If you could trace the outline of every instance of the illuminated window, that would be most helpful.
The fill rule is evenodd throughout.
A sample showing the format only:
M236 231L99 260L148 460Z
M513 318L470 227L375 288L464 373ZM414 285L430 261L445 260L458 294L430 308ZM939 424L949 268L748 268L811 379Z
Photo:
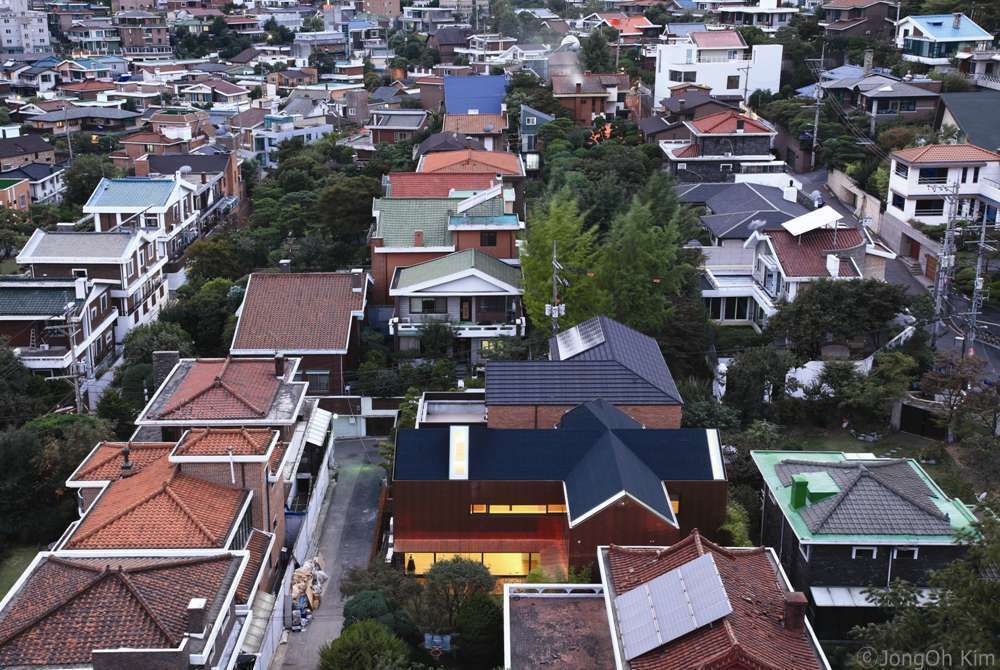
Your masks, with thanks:
M536 553L483 553L483 563L494 576L517 576L526 575L531 571L532 567L540 565L540 555Z
M404 565L407 573L420 575L426 573L435 562L435 554L430 552L423 553L409 553L405 554L405 558Z
M475 514L486 514L488 510L487 505L483 504L471 504L470 507L470 513Z
M567 509L566 504L549 504L548 507L548 512L553 514L558 513L566 513Z
M671 509L675 515L679 512L680 506L680 497L671 493L670 498Z
M449 464L449 479L458 480L464 480L468 478L468 460L469 426L450 426L450 442L449 449L450 453Z
M472 504L470 507L470 513L475 514L494 514L498 515L519 514L553 514L566 512L566 508L565 504L484 504Z

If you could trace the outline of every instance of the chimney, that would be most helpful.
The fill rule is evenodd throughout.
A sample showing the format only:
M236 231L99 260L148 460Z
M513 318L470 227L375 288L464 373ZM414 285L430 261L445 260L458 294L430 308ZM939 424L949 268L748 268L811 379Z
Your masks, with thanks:
M291 259L282 259L278 262L281 273L291 273Z
M424 247L424 238L423 231L418 229L414 231L414 247Z
M204 598L191 598L187 607L187 633L193 635L199 636L204 634L206 627L206 620L207 600Z
M74 288L75 298L78 300L85 300L87 293L87 277L76 277L74 281Z
M804 593L796 591L797 592L789 592L784 594L784 626L787 630L794 631L799 631L803 629L805 621L806 611L808 601Z
M133 163L135 176L149 176L150 171L149 170L148 154L136 159Z
M179 361L179 351L154 351L152 355L152 360L154 379L154 386L157 388L165 381L174 367Z
M960 28L962 15L960 12L954 12L953 15L953 23L952 25L953 29L957 30Z
M359 268L355 268L351 270L351 289L353 293L362 293L366 279L363 269Z
M280 354L276 354L274 357L274 372L276 377L280 378L284 376L285 372L285 360L284 356Z
M679 98L677 102L679 112L683 112L685 110L686 104L686 99L684 98Z
M871 74L873 67L873 63L874 53L873 49L867 49L864 51L863 62L863 75L867 76Z
M577 93L581 93L582 89L582 84L581 82L577 82L575 86L575 92Z
M120 451L123 457L123 461L121 467L121 478L123 479L133 475L133 463L129 460L130 452L129 442L125 447Z
M744 119L740 118L737 118L736 123L736 128L737 132L741 132L744 131L745 127L745 123Z
M801 475L792 475L791 496L790 502L793 508L798 509L805 506L808 498L808 479Z
M449 441L449 480L467 480L469 467L469 426L453 425L450 428Z

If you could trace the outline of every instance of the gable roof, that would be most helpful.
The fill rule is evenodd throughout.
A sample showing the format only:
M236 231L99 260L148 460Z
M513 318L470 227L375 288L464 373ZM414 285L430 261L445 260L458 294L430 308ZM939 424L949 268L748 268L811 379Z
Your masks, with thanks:
M452 253L445 256L412 266L396 269L391 285L392 289L405 289L429 282L444 279L460 273L467 273L474 270L516 289L520 289L522 281L520 268L504 262L485 252L473 248Z
M386 175L386 197L395 198L447 198L454 191L482 191L491 188L495 181L495 176L488 173L467 173L463 172L453 173L444 172L424 173L407 173L397 172Z
M687 33L693 43L699 47L713 49L720 48L734 48L739 49L748 47L739 31L733 30L707 31L700 31L697 30Z
M78 667L92 664L92 651L100 649L158 649L179 647L186 636L187 608L191 598L203 598L208 602L207 621L214 624L239 569L241 557L228 554L191 558L78 558L44 557L33 569L24 583L0 613L0 664L5 667L40 666Z
M29 134L18 137L12 138L0 138L0 158L5 158L41 152L54 151L54 147L39 136L32 134Z
M735 134L741 132L738 128L738 122L743 122L742 134L775 134L774 130L764 120L757 120L733 110L727 110L704 116L684 123L699 134Z
M857 228L840 228L836 230L813 230L796 236L783 229L766 229L766 235L771 241L779 262L786 276L793 278L826 278L830 276L826 258L828 254L840 251L854 249L865 244L865 238ZM839 276L859 276L853 264L848 261L847 267L841 263Z
M169 203L178 182L172 179L141 177L128 177L124 178L102 178L84 206L85 210L92 207L111 207L134 208L163 207Z
M65 262L71 259L84 258L91 262L123 263L139 243L146 240L145 236L137 232L55 231L47 231L37 228L17 256L18 263L24 264L48 262Z
M961 13L958 28L954 28L954 14L928 15L913 15L903 18L904 21L908 20L919 26L924 33L936 40L967 40L990 41L994 39L993 35L984 29L963 13Z
M355 319L360 319L365 309L368 279L363 273L339 272L321 273L252 273L248 282L231 350L246 353L303 353L312 351L347 352Z
M473 481L560 481L564 483L569 523L574 526L622 495L628 495L669 524L677 525L663 480L708 480L725 479L714 431L703 429L647 430L632 422L617 409L602 401L587 402L565 414L557 430L470 428L468 480ZM398 480L449 480L449 431L404 429L398 435L394 478Z
M605 587L612 599L705 556L711 556L732 610L714 624L702 626L629 661L630 670L687 670L694 667L707 668L753 667L762 670L782 670L793 667L797 670L817 670L827 667L822 651L815 645L808 629L790 630L783 625L787 585L781 572L766 548L723 548L707 540L695 530L686 538L670 547L621 547L613 545L601 550L600 560L605 568ZM619 623L616 616L612 621L612 639L620 646Z
M687 112L705 105L712 104L736 110L734 105L730 103L719 99L703 91L694 90L681 95L674 95L662 101L661 103L665 110L675 114L682 112Z
M523 174L522 166L519 157L515 154L500 152L480 151L467 149L461 151L437 152L421 156L418 167L417 172L454 172L458 171L471 172L488 172L494 174L498 173L519 176Z
M622 73L578 73L553 75L551 79L554 96L593 95L607 95L609 87L617 87L620 91L628 88L629 84L628 74Z
M265 456L278 434L272 429L220 428L195 428L185 433L172 452L171 456L230 456Z
M250 601L254 586L257 582L259 576L266 564L268 550L271 545L274 535L255 528L251 531L245 547L249 555L249 560L237 586L236 595L238 602L246 604Z
M497 114L501 112L501 105L505 96L507 81L505 75L490 75L486 76L444 76L445 108L449 114L468 114L470 110L477 110L482 114Z
M77 526L60 546L65 549L135 549L224 547L229 534L239 520L239 513L250 492L213 483L184 474L166 458L160 458L129 478L113 480L87 511Z
M219 425L224 422L237 422L241 425L280 425L294 423L298 408L304 398L307 382L288 382L284 377L276 377L274 358L227 358L223 359L181 359L136 420L138 425L154 424L183 425Z
M442 127L442 131L462 134L499 135L507 129L507 121L506 114L445 114Z
M973 92L941 93L942 102L958 125L968 142L994 151L1000 151L1000 125L989 115L981 113L983 109L1000 109L1000 91L981 88Z
M973 525L975 518L961 500L949 498L913 459L876 458L832 452L753 451L751 455L772 495L800 541L808 543L922 544L950 544L956 541L955 532ZM804 506L796 507L792 501L792 486L795 479L804 482L807 495Z
M588 333L590 346L576 353L560 353L559 338L550 338L550 361L488 361L486 371L486 405L553 404L557 405L576 404L600 398L614 404L658 404L677 405L683 402L656 341L612 319L602 316L588 320L560 334L563 339L572 338L574 333Z
M972 144L933 144L899 150L892 152L892 157L911 164L960 163L978 163L1000 161L1000 154Z
M429 36L434 38L440 45L457 45L466 46L468 42L468 38L472 33L471 29L456 27L440 27Z
M781 189L757 184L743 183L700 183L688 185L681 185L676 188L681 202L696 204L704 204L710 212L700 217L700 221L719 239L746 239L753 233L749 225L756 221L764 221L768 228L807 213L807 209L798 203L784 199Z
M263 124L268 111L262 108L250 108L229 118L228 122L229 128L253 128Z
M123 449L129 449L129 461L133 475L169 454L176 445L172 442L115 442L103 441L85 458L69 478L67 482L110 482L121 478L124 459Z

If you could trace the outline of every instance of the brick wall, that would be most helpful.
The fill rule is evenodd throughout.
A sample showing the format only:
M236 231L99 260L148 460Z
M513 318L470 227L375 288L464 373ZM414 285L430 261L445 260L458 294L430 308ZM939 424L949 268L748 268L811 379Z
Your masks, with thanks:
M563 414L575 407L575 405L493 405L488 408L488 428L535 428L544 429L553 428L560 420ZM655 429L674 429L680 427L682 410L681 405L619 405L619 409L648 428Z

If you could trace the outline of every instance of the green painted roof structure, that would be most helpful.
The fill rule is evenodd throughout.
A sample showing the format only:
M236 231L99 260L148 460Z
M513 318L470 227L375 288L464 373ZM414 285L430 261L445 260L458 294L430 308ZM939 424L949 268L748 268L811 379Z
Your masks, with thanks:
M63 313L67 304L76 302L74 285L70 283L65 286L11 286L6 281L4 286L0 286L0 315L7 316L57 316Z
M84 207L114 207L133 208L162 207L168 203L176 183L170 179L154 179L137 177L113 179L102 178Z
M948 497L914 459L866 458L833 451L752 451L752 456L771 494L801 542L807 544L939 544L956 542L956 532L969 528L976 518L961 500ZM809 492L806 504L797 508L792 504L792 487L795 480L808 482Z
M429 247L453 246L452 236L448 228L449 218L458 213L457 208L464 198L384 198L375 200L374 208L378 213L378 224L374 237L382 239L385 247L414 247L414 232L420 230L423 234L423 245ZM503 214L503 199L498 196L462 212L463 216L499 216Z
M399 270L393 284L393 288L401 289L450 276L471 269L475 269L499 281L517 288L521 287L521 269L506 263L484 252L474 249L467 249L426 262Z

